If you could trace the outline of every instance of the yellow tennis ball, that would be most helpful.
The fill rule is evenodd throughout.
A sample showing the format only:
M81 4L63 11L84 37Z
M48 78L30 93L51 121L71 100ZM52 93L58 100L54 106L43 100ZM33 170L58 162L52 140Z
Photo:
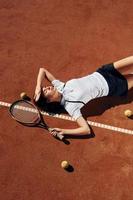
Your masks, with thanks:
M62 161L61 163L61 167L64 169L67 169L69 166L69 162L65 160L66 161Z
M128 109L129 110L125 110L124 113L124 115L127 117L131 117L133 114L133 112L132 111Z
M27 94L24 92L23 91L20 95L21 100L22 99L26 99L27 98Z

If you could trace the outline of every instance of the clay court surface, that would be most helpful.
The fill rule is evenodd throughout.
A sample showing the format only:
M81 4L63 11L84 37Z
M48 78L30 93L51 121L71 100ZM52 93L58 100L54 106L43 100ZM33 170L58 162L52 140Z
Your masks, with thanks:
M109 63L123 58L133 54L133 0L42 0L0 0L0 101L8 102L10 103L20 98L20 93L24 91L31 97L33 97L39 67L46 66L59 80L66 81L73 78L84 76L94 71L103 64ZM0 107L0 199L3 200L97 200L133 200L133 135L126 134L97 127L92 127L94 135L92 138L68 138L69 145L63 143L53 138L42 129L36 128L28 128L19 124L11 118L7 107ZM123 115L124 109L133 109L133 92L131 91L127 97L119 98L105 98L90 102L82 112L89 120L106 124L126 129L133 130L133 120L127 118ZM54 127L71 128L76 127L76 123L69 121L48 117L47 120L50 126ZM60 166L61 160L68 160L73 168L72 172L65 171Z

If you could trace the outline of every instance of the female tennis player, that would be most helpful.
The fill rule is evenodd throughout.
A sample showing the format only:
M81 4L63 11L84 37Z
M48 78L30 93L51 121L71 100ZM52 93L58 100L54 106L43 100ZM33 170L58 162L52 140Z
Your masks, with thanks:
M83 77L70 80L65 83L55 78L48 70L44 68L40 68L37 79L37 83L35 91L34 99L36 103L36 105L42 95L44 99L47 103L54 102L59 102L63 106L70 116L72 116L76 121L79 127L74 129L69 129L53 128L58 132L63 135L67 134L76 135L85 135L91 133L90 128L87 122L82 115L81 108L91 100L99 97L108 96L119 96L126 95L131 88L133 88L133 56L131 56L109 64L104 65L99 68L93 73ZM45 78L52 84L49 86L43 87L43 82Z

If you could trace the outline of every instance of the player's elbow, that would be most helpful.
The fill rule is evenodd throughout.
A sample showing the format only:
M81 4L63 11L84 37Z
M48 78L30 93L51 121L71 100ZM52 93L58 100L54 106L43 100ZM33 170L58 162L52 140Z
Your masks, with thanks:
M41 67L40 69L40 73L46 75L47 74L47 70L45 68Z
M83 129L83 133L86 134L90 134L91 133L90 128L89 126L85 126Z
M42 66L40 69L41 72L45 72L45 70Z

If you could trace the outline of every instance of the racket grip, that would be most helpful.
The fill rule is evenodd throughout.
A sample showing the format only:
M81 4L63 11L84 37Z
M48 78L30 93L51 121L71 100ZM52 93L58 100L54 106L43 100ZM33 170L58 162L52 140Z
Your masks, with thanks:
M54 129L48 128L48 129L52 134L53 130L55 133L54 137L59 138L57 139L63 140L64 136L60 134L56 131Z
M61 140L63 140L64 136L58 133L56 133L56 137Z

